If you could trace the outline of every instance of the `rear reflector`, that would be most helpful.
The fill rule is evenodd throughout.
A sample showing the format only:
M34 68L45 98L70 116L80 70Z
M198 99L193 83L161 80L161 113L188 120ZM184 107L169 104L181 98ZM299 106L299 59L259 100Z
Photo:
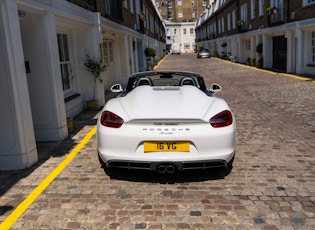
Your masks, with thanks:
M122 118L115 114L109 111L104 111L103 113L102 111L101 119L100 121L102 125L106 127L117 128L121 127L124 122L124 120Z
M231 125L233 123L233 119L232 114L230 111L226 110L212 117L209 121L212 127L216 128L225 127Z

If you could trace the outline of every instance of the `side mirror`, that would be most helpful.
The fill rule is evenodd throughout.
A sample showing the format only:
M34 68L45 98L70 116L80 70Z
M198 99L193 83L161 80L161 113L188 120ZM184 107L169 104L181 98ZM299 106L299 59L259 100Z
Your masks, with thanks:
M111 86L110 91L111 89L111 92L115 93L119 93L123 91L122 85L120 84L113 84L115 85Z
M211 86L209 90L209 91L213 93L219 92L223 89L222 88L219 84L211 84Z

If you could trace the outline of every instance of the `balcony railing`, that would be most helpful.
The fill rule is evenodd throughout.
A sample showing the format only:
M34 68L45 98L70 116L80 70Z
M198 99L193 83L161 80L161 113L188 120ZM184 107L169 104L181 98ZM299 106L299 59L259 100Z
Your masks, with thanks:
M79 6L91 11L95 12L96 10L96 5L95 0L66 0L68 1Z

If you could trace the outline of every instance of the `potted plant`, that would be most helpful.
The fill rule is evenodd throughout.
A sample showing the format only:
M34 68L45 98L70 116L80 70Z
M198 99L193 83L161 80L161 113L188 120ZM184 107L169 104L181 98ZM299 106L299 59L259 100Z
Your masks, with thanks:
M278 13L277 12L277 8L274 6L275 7L270 7L266 8L266 13L269 15L273 13L274 14Z
M256 65L257 68L262 68L263 66L263 58L261 57L259 58L258 59Z
M237 57L233 55L230 55L228 59L228 60L232 62L236 62L237 61Z
M252 58L251 61L251 66L255 66L256 59L254 58Z
M145 55L148 57L155 57L156 52L155 49L149 47L145 49Z
M262 43L261 43L257 45L256 48L256 52L259 54L263 53L262 52Z
M238 21L237 19L237 25L240 25L238 26L243 25L244 21L243 19L239 19Z
M210 38L215 39L215 32L211 32L210 34Z
M224 42L221 44L221 48L222 46L223 48L227 46L227 44L228 43Z
M250 65L250 60L251 60L249 56L246 60L246 65Z
M272 9L273 14L276 14L277 13L277 9L278 8L274 7Z
M268 7L266 8L266 12L269 16L270 15L273 9L272 7Z
M106 69L106 65L103 64L101 58L99 59L94 57L93 59L86 51L85 56L84 63L85 69L90 72L91 72L94 77L93 99L94 100L88 100L87 103L87 108L90 110L97 110L99 109L98 102L99 101L95 100L95 93L96 83L98 79L101 81L101 79L99 79L101 73L105 71Z
M74 131L74 119L72 118L67 118L67 124L68 132L70 133Z
M142 12L144 11L140 12L140 19L144 21L146 20L146 16L144 12Z

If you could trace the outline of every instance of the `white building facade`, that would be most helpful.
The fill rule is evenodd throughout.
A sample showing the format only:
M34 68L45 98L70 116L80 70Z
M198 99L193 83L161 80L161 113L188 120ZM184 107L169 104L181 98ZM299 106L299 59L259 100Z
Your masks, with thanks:
M173 22L165 21L166 35L166 42L169 52L169 50L173 43L179 44L181 53L189 53L194 52L195 48L196 48L195 41L195 22L181 22L177 23Z
M165 41L149 36L149 33L166 30L159 25L158 19L148 16L143 28L147 33L140 32L136 29L132 29L101 16L100 13L91 11L65 0L0 0L0 101L3 108L0 113L0 170L11 170L29 168L39 160L36 143L44 141L59 141L64 139L68 136L67 118L72 118L86 108L86 102L94 97L101 107L105 102L105 90L112 84L117 82L125 83L130 74L146 69L146 59L143 54L146 47L155 47L158 59L163 57L166 46ZM94 93L94 78L84 67L83 62L85 53L89 53L93 57L102 57L107 70L101 74L101 81L96 81L96 89ZM138 14L146 7L135 2L134 14Z

